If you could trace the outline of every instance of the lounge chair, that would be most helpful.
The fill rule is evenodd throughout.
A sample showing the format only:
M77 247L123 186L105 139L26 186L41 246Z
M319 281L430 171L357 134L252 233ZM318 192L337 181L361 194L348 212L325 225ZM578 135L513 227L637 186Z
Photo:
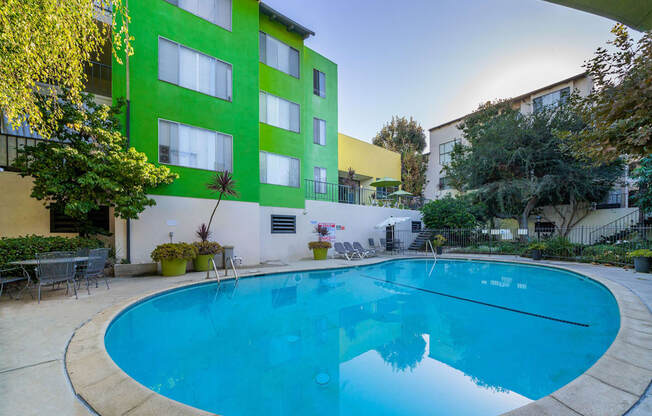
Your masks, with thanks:
M369 257L376 256L376 254L375 250L371 249L365 249L359 242L355 241L353 243L353 248L362 254L363 257Z
M377 253L380 251L385 249L385 247L377 246L376 247L375 242L373 238L369 238L368 240L368 244L371 251L372 250Z
M362 258L358 252L354 250L350 250L346 249L344 245L340 242L336 242L335 244L334 242L334 248L336 255L338 255L345 258L350 261L351 260L352 260L357 256L360 258Z
M365 257L365 253L364 252L357 249L352 246L351 243L347 242L343 242L344 247L347 251L352 252L357 254L360 259L364 258Z

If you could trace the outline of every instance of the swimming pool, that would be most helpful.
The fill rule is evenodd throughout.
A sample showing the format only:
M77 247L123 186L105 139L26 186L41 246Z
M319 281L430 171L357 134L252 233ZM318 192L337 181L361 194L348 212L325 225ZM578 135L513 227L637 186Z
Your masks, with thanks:
M550 394L583 373L606 351L618 332L620 322L616 301L604 286L574 273L549 268L496 262L438 260L413 259L342 269L271 275L221 283L220 287L213 283L166 292L128 308L111 323L104 338L107 351L118 366L143 385L174 400L221 415L483 415L500 414Z

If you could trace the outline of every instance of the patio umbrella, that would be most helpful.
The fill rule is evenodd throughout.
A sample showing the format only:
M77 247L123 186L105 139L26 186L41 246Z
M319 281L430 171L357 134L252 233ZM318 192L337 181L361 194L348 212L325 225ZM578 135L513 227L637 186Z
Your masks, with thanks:
M390 197L395 196L395 197L406 196L411 196L413 195L409 192L403 190L399 190L389 194Z
M372 183L369 185L376 187L386 187L397 186L401 184L401 181L390 177L384 177Z
M410 220L410 217L390 217L378 224L374 227L379 229L388 227L389 226L393 226L398 223L404 222Z

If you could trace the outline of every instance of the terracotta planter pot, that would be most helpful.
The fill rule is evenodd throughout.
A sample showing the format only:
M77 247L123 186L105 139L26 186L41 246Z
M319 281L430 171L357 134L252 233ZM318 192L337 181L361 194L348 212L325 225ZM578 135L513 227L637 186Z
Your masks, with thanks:
M163 276L177 276L182 275L186 273L187 260L175 259L171 259L169 260L161 260L161 270Z
M214 256L211 254L205 254L203 255L199 255L195 258L193 260L193 267L195 271L209 271L211 268L210 259Z
M636 272L645 273L649 273L650 269L650 258L646 257L635 257L634 259L634 263Z
M328 249L326 248L315 248L317 249L312 249L314 258L314 260L325 260L327 259L327 255Z

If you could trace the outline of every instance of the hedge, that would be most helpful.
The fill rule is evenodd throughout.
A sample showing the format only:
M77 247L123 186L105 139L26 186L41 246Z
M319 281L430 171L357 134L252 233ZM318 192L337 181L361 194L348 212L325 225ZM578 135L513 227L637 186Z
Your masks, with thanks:
M57 251L75 251L81 248L99 248L104 247L104 242L96 238L75 237L71 238L61 237L47 237L34 235L11 238L0 238L0 268L4 267L10 262L14 261L31 259L35 258L37 253Z

